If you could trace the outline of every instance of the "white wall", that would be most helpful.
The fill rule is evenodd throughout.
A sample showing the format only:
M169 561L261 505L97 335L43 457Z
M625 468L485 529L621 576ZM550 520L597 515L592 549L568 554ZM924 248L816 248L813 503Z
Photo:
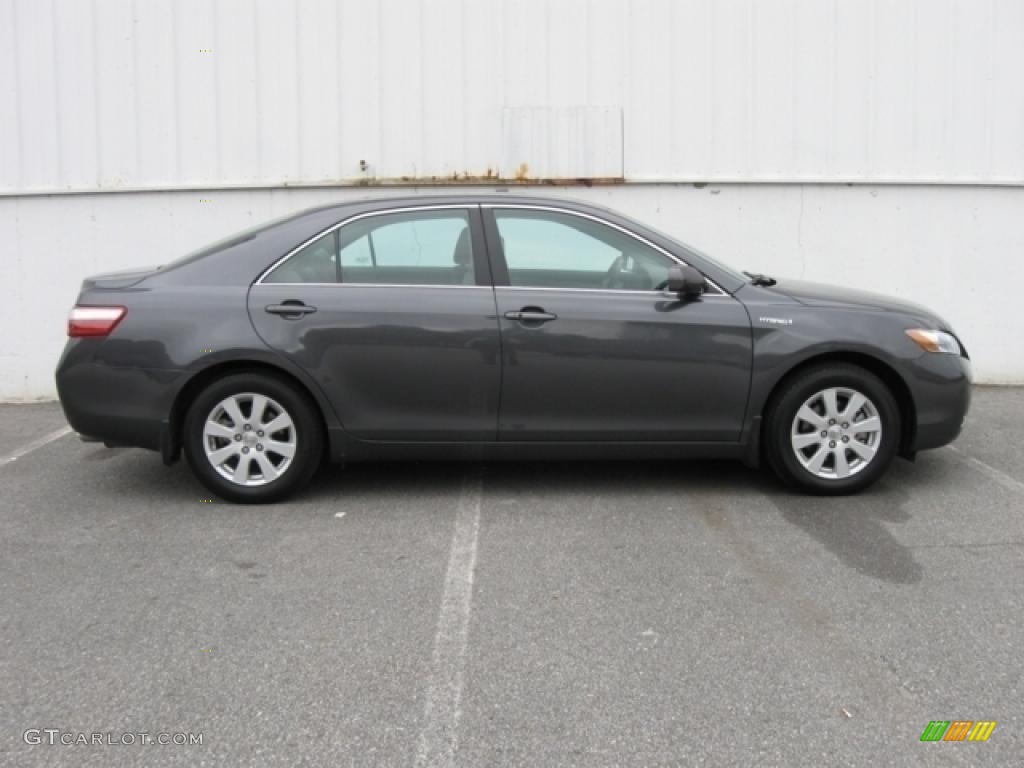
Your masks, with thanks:
M1020 311L1020 286L1024 285L1024 188L809 185L627 185L614 187L552 188L544 192L600 202L641 218L738 267L876 290L912 299L935 308L954 324L971 352L979 380L993 383L1024 382L1024 357L1018 343L1024 336L1024 312ZM0 199L0 239L7 253L0 262L0 284L5 285L0 353L0 399L18 399L53 396L52 373L64 341L65 316L86 273L160 263L228 233L287 212L319 203L390 192L386 190L305 189L236 191L136 193Z
M981 381L1024 383L1024 357L1015 346L1023 328L1018 306L1024 229L1024 0L307 0L0 0L0 273L5 299L0 308L0 399L49 397L66 314L83 275L163 261L246 225L315 203L389 191L369 184L502 178L510 183L573 178L626 183L541 190L601 201L659 226L738 266L882 290L922 301L947 315L964 335Z

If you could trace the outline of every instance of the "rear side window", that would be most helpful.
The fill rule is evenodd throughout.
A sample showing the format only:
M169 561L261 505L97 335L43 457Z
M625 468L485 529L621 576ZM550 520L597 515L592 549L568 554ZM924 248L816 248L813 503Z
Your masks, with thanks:
M308 244L295 253L262 279L264 283L336 283L339 278L338 263L338 233L334 231L326 234Z
M264 278L265 283L311 283L338 282L350 284L417 285L475 285L474 261L468 211L447 210L411 211L367 217L355 220L303 247Z
M475 285L474 264L468 212L461 210L438 210L434 211L413 211L367 217L341 227L341 280L346 283L368 283L398 285Z

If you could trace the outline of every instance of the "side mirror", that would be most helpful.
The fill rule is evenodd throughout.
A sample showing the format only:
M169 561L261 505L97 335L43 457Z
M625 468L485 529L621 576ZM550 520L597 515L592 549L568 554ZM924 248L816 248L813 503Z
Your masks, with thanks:
M704 275L692 266L676 264L669 268L667 289L671 292L679 294L686 298L692 298L700 296L707 289L707 283Z

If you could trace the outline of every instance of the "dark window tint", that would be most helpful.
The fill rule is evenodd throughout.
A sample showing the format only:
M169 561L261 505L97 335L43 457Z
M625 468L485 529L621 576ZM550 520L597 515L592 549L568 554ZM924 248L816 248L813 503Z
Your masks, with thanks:
M335 283L338 279L338 237L336 232L329 232L303 247L271 272L263 279L263 283Z
M506 209L494 211L509 274L510 284L514 286L587 289L652 290L667 278L672 259L629 235L592 219L556 212Z

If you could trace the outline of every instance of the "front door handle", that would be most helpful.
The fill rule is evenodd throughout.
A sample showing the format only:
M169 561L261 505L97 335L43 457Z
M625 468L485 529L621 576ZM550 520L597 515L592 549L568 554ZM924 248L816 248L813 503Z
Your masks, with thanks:
M288 300L278 304L272 304L265 307L266 312L284 317L287 319L298 319L307 314L312 313L317 311L316 307L308 305L300 301L294 300Z
M511 320L515 320L528 325L539 325L557 319L557 315L544 311L541 307L523 307L521 310L505 312L504 317Z

